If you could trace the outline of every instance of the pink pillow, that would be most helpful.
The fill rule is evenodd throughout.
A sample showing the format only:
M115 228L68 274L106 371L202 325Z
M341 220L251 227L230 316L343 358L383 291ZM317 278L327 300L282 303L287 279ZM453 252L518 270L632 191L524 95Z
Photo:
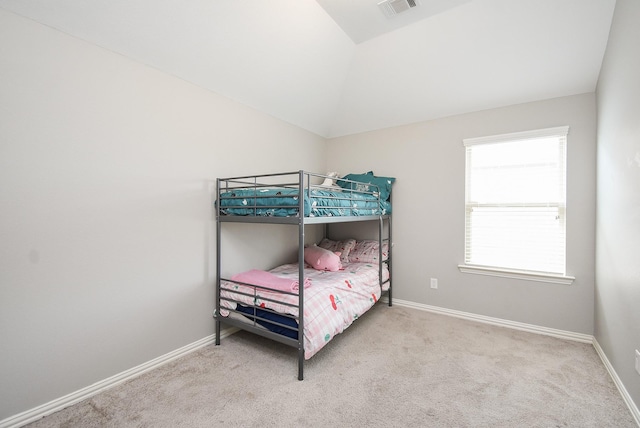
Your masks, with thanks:
M318 246L333 252L340 252L340 261L343 263L348 263L350 259L349 258L349 252L355 247L356 243L356 239L347 239L343 241L334 241L324 237L318 245Z
M354 247L349 254L349 262L354 263L366 263L379 264L379 242L376 240L363 240L361 241L357 241ZM388 257L388 242L383 242L382 249L382 257L384 263Z
M306 247L304 250L304 261L316 270L337 271L343 268L340 259L340 252L332 252L314 244L313 246Z

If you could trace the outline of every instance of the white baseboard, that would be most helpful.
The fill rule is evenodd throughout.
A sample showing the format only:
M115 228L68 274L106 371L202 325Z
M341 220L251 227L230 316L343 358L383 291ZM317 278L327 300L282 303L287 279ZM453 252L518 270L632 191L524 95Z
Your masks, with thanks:
M393 303L398 305L440 314L493 325L539 334L585 343L593 343L593 335L584 334L555 329L524 323L497 318L465 312L434 306L416 303L393 298Z
M46 416L87 399L106 390L114 387L147 372L208 345L214 343L215 339L215 335L211 335L173 351L135 367L98 382L62 397L0 421L0 428L17 428L40 419ZM221 339L233 333L230 329L221 331Z
M640 426L640 411L628 392L603 350L595 338L594 337L593 344L595 349L611 377L613 381L634 418L636 423Z

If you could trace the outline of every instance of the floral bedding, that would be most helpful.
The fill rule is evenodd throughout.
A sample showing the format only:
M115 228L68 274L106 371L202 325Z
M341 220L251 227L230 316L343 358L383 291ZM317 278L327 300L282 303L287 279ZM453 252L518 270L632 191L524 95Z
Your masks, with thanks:
M379 268L378 264L362 263L348 263L343 266L343 270L336 272L319 271L305 266L304 273L306 279L311 279L311 286L304 288L304 335L305 359L309 359L329 342L334 337L343 331L377 302L382 292L388 289L388 282L381 288L379 284ZM236 309L236 304L266 308L298 317L298 296L293 294L282 294L228 281L221 281L221 316L229 316L229 311L223 308ZM285 278L299 278L299 267L297 263L283 265L271 270L272 274ZM385 264L383 264L383 282L388 279L389 274ZM295 308L282 303L295 304ZM237 292L248 293L248 297Z

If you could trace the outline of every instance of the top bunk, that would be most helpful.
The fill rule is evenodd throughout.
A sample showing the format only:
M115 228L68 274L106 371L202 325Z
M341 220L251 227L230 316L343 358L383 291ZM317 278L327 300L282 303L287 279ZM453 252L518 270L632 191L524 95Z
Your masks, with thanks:
M379 177L370 172L363 174L348 174L341 178L335 173L321 174L301 171L246 176L217 179L215 208L217 221L226 222L246 222L288 224L314 224L376 220L391 216L391 187L396 178L389 177Z

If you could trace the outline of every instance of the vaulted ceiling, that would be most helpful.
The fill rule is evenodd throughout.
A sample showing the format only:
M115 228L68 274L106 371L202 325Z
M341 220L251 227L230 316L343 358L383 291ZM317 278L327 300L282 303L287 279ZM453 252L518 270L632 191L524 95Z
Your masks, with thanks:
M418 6L388 19L377 5L377 0L0 0L0 7L125 56L262 111L327 138L497 107L594 91L607 42L615 0L420 0Z

